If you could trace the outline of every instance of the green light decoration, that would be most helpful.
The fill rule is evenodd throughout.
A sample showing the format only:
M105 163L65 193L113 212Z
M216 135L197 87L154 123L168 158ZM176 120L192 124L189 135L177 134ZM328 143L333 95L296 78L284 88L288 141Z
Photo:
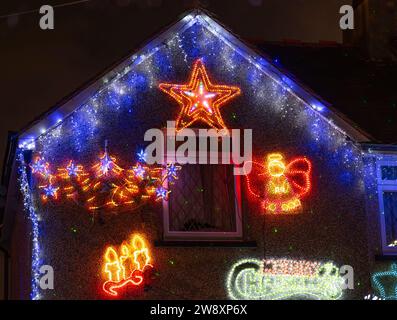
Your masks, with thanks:
M332 263L323 263L300 260L278 259L271 259L262 261L258 259L244 259L234 264L227 278L227 289L229 297L234 300L287 300L291 299L337 300L342 298L343 292L344 279L340 276L339 269Z
M374 273L372 277L374 288L379 294L382 300L397 300L397 264L393 263L390 270L376 273ZM391 286L386 284L391 281L392 281L391 289L389 293L385 291Z

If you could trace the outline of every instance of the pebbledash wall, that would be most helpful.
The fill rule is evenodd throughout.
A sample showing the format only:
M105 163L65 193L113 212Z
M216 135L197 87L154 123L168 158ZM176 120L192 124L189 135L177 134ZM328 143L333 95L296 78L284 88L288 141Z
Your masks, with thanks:
M202 13L194 13L185 17L180 24L159 37L160 41L152 43L128 59L122 70L103 81L101 86L70 114L57 118L51 114L55 125L42 128L36 139L22 134L16 161L21 168L19 182L22 191L16 216L18 228L25 236L13 235L13 251L12 298L57 299L91 299L106 298L102 290L103 278L103 255L109 245L118 246L136 232L146 239L154 267L149 286L138 290L125 291L119 298L130 299L228 299L226 278L233 265L242 259L282 258L333 263L337 266L349 265L353 267L355 289L343 291L343 299L361 299L371 292L371 275L375 269L388 270L387 266L376 266L375 255L382 255L376 175L376 163L383 155L363 148L331 118L332 112L318 100L301 99L299 92L300 88L288 78L274 72L270 62L253 54L222 27ZM145 147L144 134L149 128L165 128L167 121L176 119L181 107L158 87L160 83L187 83L196 59L201 59L213 83L237 86L241 89L241 94L225 104L220 110L227 128L253 129L253 159L263 162L269 153L282 153L286 162L298 157L306 157L312 164L310 193L302 200L302 210L298 214L265 215L260 203L248 193L245 180L241 182L242 195L243 243L257 243L251 247L162 246L163 234L163 205L154 201L136 210L113 208L100 210L99 216L61 195L57 200L40 201L43 192L39 179L30 174L28 163L39 156L49 162L52 168L65 166L71 159L87 168L98 162L106 140L109 154L116 157L120 167L129 168L137 159L136 153ZM54 267L54 290L40 290L37 281L41 264ZM17 242L24 237L28 237L22 250ZM15 269L21 262L25 270Z

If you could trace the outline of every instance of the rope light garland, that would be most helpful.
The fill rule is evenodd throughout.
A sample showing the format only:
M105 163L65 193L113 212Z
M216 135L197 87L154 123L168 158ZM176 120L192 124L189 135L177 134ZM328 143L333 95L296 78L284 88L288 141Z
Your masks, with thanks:
M88 170L71 159L65 167L55 169L56 174L52 174L50 164L40 157L36 157L30 166L32 168L32 172L39 180L38 190L40 190L42 202L53 201L63 199L72 200L78 203L82 202L87 209L93 212L100 209L113 208L124 206L139 206L151 199L155 201L167 200L171 190L169 189L175 182L178 178L178 172L182 167L175 164L168 164L165 166L148 166L143 163L139 162L129 170L125 170L118 165L118 159L108 154L106 147L105 152L100 156L98 162Z

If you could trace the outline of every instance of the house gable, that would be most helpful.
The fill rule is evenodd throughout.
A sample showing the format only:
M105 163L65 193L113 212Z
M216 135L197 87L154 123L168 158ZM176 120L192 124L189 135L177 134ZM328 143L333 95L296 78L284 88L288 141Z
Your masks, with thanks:
M122 208L104 200L101 207L91 205L91 200L100 193L95 187L103 182L98 162L106 168L111 155L116 175L120 165L127 173L140 157L136 153L145 147L144 135L150 128L163 129L169 120L176 120L182 107L168 94L171 89L160 84L187 84L198 60L204 66L213 84L233 88L233 99L219 107L223 122L230 129L253 129L254 160L262 162L267 159L288 165L299 163L305 168L291 167L304 172L306 202L301 206L300 199L294 195L292 204L303 209L296 215L270 215L269 226L262 225L264 212L263 204L250 198L249 191L235 192L226 187L222 195L233 194L228 199L241 198L244 205L234 211L236 219L244 217L244 223L238 231L239 241L259 242L254 255L265 257L276 256L306 257L315 261L332 261L339 266L346 264L363 267L362 273L367 272L366 233L363 181L362 152L356 142L368 140L366 136L349 125L316 96L287 76L204 13L194 11L104 76L46 115L20 135L21 150L32 149L33 156L39 156L40 162L30 158L31 152L18 152L22 175L20 182L25 208L35 227L32 243L41 243L32 249L32 280L37 280L39 263L51 265L63 276L55 291L41 292L47 298L98 298L102 293L97 287L102 280L100 266L105 249L123 243L132 233L143 234L148 244L156 243L164 232L160 218L165 207L155 206L143 210L139 207ZM225 298L225 289L218 280L227 272L224 261L238 261L254 253L245 251L214 251L211 247L182 255L178 249L165 250L151 246L151 252L161 267L161 277L156 281L160 285L178 291L190 290L189 297ZM92 179L88 195L83 199L68 199L67 187L56 197L46 165L46 160L64 186L63 173L71 161L82 165ZM194 201L205 191L188 178L182 180L180 189L188 191L189 201L184 202L184 214L198 207ZM206 273L208 285L192 290L187 286L177 287L200 272ZM85 191L86 185L83 179L71 187L79 197ZM172 256L187 272L175 272ZM159 298L153 290L142 294L147 298ZM106 188L112 198L118 185ZM40 297L37 282L32 297ZM39 226L45 230L45 236L39 232ZM78 283L80 290L70 289ZM48 183L43 191L42 181ZM39 172L44 167L44 178ZM168 279L178 279L170 284ZM218 203L226 203L222 197Z

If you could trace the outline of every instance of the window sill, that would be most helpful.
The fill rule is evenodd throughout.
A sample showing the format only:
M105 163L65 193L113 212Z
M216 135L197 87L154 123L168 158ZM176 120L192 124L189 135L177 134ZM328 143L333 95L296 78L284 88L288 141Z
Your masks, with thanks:
M188 248L192 247L209 248L257 248L257 244L256 241L209 241L203 240L205 241L155 241L155 247L173 247Z

